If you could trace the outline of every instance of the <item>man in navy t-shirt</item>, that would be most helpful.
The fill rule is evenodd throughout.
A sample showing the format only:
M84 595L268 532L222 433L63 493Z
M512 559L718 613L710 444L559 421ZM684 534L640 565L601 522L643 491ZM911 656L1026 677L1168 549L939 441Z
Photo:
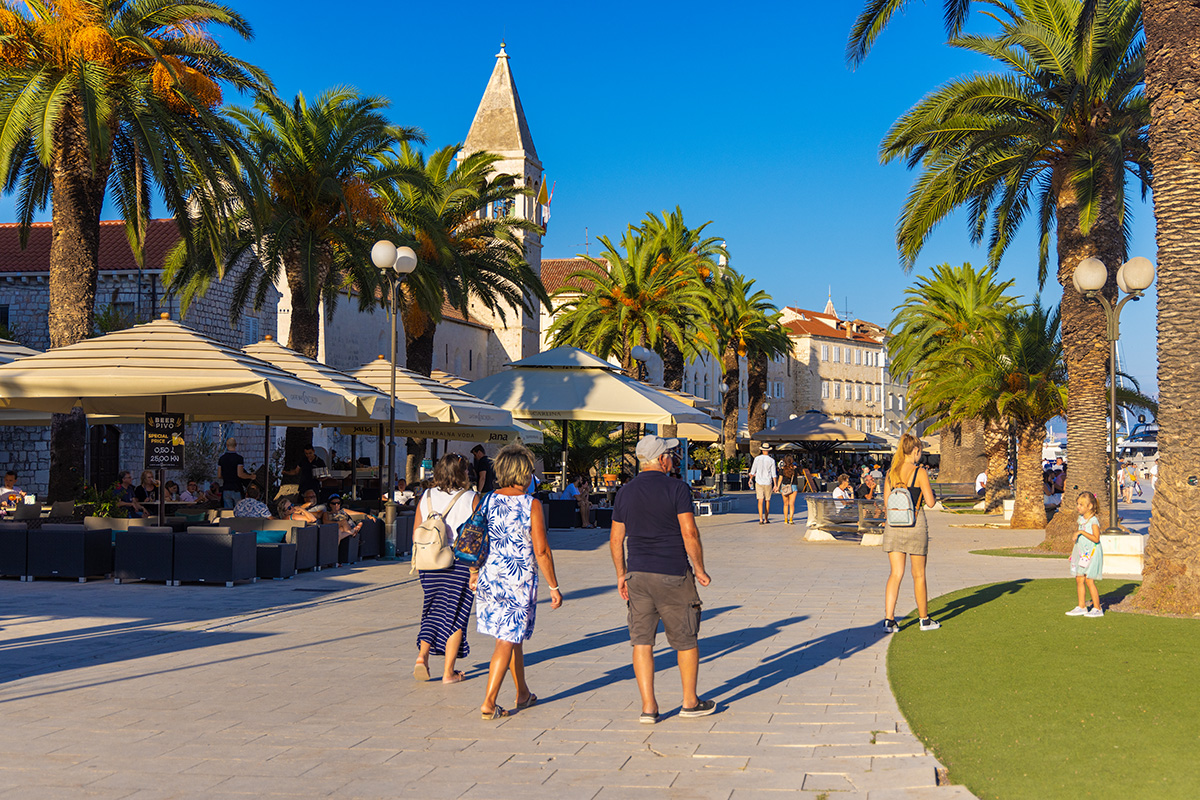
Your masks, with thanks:
M654 666L653 649L660 619L671 647L675 649L684 689L680 717L701 717L715 712L714 701L701 701L696 693L699 659L697 636L702 605L695 585L708 586L711 580L704 568L702 546L694 517L691 490L681 480L671 477L678 440L649 435L640 440L635 448L641 471L618 492L614 505L610 544L621 597L627 602L629 631L633 648L633 664L642 702L641 723L654 724L660 715L654 691Z

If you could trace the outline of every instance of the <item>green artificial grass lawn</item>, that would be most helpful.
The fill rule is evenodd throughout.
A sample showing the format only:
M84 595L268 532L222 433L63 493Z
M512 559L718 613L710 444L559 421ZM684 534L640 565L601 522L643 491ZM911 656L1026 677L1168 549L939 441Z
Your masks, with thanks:
M1058 558L1065 559L1069 558L1069 554L1055 553L1043 553L1017 552L1026 548L1001 548L999 549L985 549L969 551L972 554L991 556L1018 557L1037 558Z
M1200 621L1109 612L1102 619L1064 616L1076 603L1075 580L1071 579L1019 580L975 587L930 600L930 614L944 625L935 632L919 632L914 614L901 623L901 631L891 638L887 672L900 707L913 731L948 769L950 778L982 798L1187 798L1200 796L1200 693L1195 686L1200 655ZM1118 580L1098 581L1103 604L1114 603L1137 588L1135 583Z

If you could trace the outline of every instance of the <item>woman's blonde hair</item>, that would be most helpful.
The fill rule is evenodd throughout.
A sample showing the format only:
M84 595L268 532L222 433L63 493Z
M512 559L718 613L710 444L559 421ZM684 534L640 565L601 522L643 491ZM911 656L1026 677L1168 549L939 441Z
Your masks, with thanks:
M524 487L528 485L532 477L534 469L534 457L530 450L521 444L510 444L501 449L493 461L497 488L506 488L512 486L519 486Z
M900 441L889 468L888 477L892 487L903 484L902 468L913 451L921 448L921 443L919 439L910 433L906 433L901 436Z

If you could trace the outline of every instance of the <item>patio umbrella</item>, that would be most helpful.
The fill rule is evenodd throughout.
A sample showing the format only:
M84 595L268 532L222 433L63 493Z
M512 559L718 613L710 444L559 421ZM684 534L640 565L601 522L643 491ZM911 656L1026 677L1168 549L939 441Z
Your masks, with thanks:
M513 414L470 393L401 367L396 367L396 400L415 406L418 413L417 425L423 429L425 425L439 423L452 426L469 427L501 427L511 425ZM375 360L349 373L352 377L381 391L386 395L390 394L391 363L381 355ZM435 433L422 433L421 436L435 436Z
M241 420L287 413L344 418L354 410L342 396L325 390L164 317L162 319L25 358L0 366L0 408L66 413L79 406L86 414L126 418L166 410L202 418ZM160 494L160 522L163 512Z
M803 414L784 421L773 427L756 432L749 437L753 440L771 443L795 443L808 452L817 453L826 453L847 442L866 442L878 444L884 443L884 439L837 422L824 414L814 411L809 411Z
M287 413L342 418L354 412L344 397L320 388L267 363L221 343L169 319L165 318L52 350L0 366L0 407L61 413L80 407L86 414L125 417L165 410L192 416L237 420Z
M508 369L467 385L466 390L509 411L518 419L588 420L612 422L654 424L709 423L713 420L709 415L627 376L617 367L585 351L570 347L559 347L513 363ZM565 478L568 442L564 429L562 466Z

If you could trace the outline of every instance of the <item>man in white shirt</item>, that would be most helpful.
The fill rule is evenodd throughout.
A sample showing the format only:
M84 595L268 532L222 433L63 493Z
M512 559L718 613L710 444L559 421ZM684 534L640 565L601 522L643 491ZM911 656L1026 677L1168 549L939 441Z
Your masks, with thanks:
M978 473L975 483L975 492L977 497L982 498L985 496L987 480L987 475L986 471Z
M0 489L0 504L11 506L19 502L24 497L25 493L15 485L17 478L16 472L11 470L5 473L3 481L3 485Z
M771 448L769 444L763 444L761 453L754 460L751 466L750 472L755 484L756 495L758 500L758 511L761 525L770 523L769 516L770 501L777 474L776 465L769 453Z

